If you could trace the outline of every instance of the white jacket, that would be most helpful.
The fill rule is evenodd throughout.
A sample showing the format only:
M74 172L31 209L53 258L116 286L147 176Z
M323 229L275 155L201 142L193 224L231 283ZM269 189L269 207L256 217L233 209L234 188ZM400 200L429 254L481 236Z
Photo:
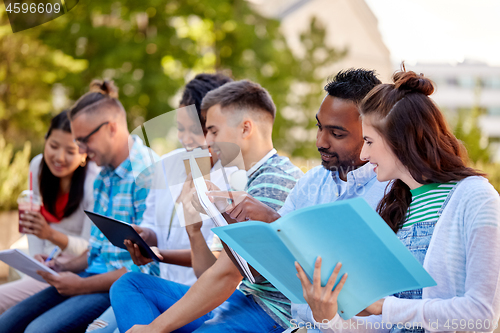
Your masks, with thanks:
M88 247L88 242L90 235L91 220L86 215L83 210L87 210L92 211L94 203L93 190L94 180L101 169L93 162L88 162L84 187L84 197L78 209L69 216L64 218L58 223L52 223L50 224L53 229L68 235L68 244L62 253L77 256L84 252ZM33 235L28 235L29 252L31 256L38 254L49 254L55 246L50 241L40 239ZM40 165L42 158L42 153L33 158L30 164L30 171L32 172L33 188L34 193L40 196L39 185L39 177Z

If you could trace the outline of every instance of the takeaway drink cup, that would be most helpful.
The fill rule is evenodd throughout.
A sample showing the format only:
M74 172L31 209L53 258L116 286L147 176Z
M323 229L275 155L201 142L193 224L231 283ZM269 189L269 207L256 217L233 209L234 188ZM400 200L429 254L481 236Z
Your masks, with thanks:
M24 190L19 196L17 202L18 202L19 222L19 232L23 234L23 228L20 223L21 218L21 214L24 214L30 211L35 212L40 212L41 204L41 200L39 196L35 194L30 190Z
M189 160L190 156L194 156L196 161L205 180L210 180L211 162L211 157L210 153L207 149L195 148L194 150L185 152L183 154L183 160L185 168L187 174L191 173L190 162Z

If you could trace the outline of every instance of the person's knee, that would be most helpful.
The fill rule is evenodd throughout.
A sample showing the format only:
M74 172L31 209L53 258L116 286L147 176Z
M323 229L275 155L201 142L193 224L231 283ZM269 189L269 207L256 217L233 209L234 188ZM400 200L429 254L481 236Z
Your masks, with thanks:
M86 333L90 332L99 333L112 333L116 329L116 325L111 325L113 324L103 319L97 318L99 319L94 320L88 327L86 331Z
M110 307L98 318L93 321L87 328L86 332L103 333L113 333L117 328L117 324L113 309Z
M121 294L124 290L137 289L136 281L142 276L144 275L143 273L129 272L120 277L117 281L115 281L110 289L110 295L111 299L113 299L113 295L117 296Z
M24 332L25 333L51 333L58 330L54 327L48 323L42 323L38 320L34 320L27 326Z

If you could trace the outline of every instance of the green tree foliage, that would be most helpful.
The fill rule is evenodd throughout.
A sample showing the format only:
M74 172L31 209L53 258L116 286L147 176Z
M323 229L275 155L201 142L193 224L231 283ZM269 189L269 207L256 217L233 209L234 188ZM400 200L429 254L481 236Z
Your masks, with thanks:
M494 186L496 190L500 193L500 164L498 163L491 163L477 162L471 166L485 173L490 183Z
M59 50L49 47L41 41L26 34L21 33L13 34L10 29L4 8L0 5L0 134L7 140L21 146L25 139L41 138L53 110L51 96L54 83L63 80L69 74L76 74L84 70L87 66L87 60L76 60Z
M490 156L488 139L483 135L478 124L478 118L482 111L476 107L471 110L463 110L459 111L457 123L454 129L454 133L457 138L462 141L467 149L470 160L475 163L479 162L482 163L486 163L490 161Z
M298 57L292 71L292 82L287 95L286 105L278 116L275 126L273 139L276 145L293 156L307 158L319 158L315 145L317 129L315 116L326 93L324 89L325 77L336 73L328 72L330 66L347 54L347 50L337 50L325 44L326 31L319 19L313 18L310 23L309 29L300 35L300 40L304 48L304 54Z
M88 90L89 83L96 78L112 79L120 89L120 99L127 110L130 129L135 128L143 122L178 107L181 87L198 73L220 71L230 75L235 79L249 79L257 82L270 91L278 110L273 137L277 148L295 156L316 157L314 117L322 98L325 76L333 74L320 71L345 54L323 45L325 31L318 20L313 20L309 29L300 37L305 50L302 56L293 55L279 29L280 22L263 17L250 8L246 0L151 0L143 1L121 0L80 1L69 13L37 27L13 34L10 29L4 7L0 6L0 134L19 151L26 140L31 140L34 154L40 152L43 144L42 137L47 128L50 118ZM15 198L20 190L9 185L11 198ZM20 168L17 172L25 176L27 171Z
M65 62L57 61L51 65L66 68L49 75L37 75L34 71L30 77L38 77L39 82L30 80L28 90L39 89L43 100L35 103L33 98L25 103L27 108L36 103L43 111L32 112L33 116L25 121L36 122L39 135L48 119L41 117L50 111L50 90L56 82L64 86L70 99L75 100L86 91L91 80L95 78L113 79L120 88L120 99L128 111L130 128L134 128L140 123L177 107L179 91L186 82L199 72L217 70L230 74L236 79L249 79L258 82L270 92L279 110L274 135L277 147L297 155L303 155L310 140L302 143L303 135L295 139L293 133L284 130L290 123L283 115L286 106L291 106L297 112L307 112L306 119L311 117L310 111L317 109L321 98L324 73L318 74L317 69L338 59L341 54L323 44L325 32L317 21L313 22L310 30L301 37L306 51L304 56L299 59L292 54L279 30L279 21L262 17L251 9L246 0L176 0L120 1L112 0L90 1L82 1L67 14L41 26L11 35L9 41L5 41L4 48L16 43L39 54L36 45L45 48L48 55L55 50L65 57ZM40 62L40 56L31 53L24 58L38 62L38 67L42 72L48 64ZM35 123L8 123L15 128L32 129ZM305 125L310 132L311 119L299 124L293 118L290 124ZM292 84L308 88L297 92L289 90ZM14 108L17 114L26 115L26 109ZM10 51L15 55L20 52L18 47ZM18 102L19 97L12 98Z
M31 147L30 143L26 142L23 149L14 154L12 144L7 144L4 138L0 134L0 210L5 210L17 208L17 197L21 191L27 189L29 169L29 159Z
M177 107L176 95L185 82L198 72L221 70L228 72L237 79L248 78L257 81L270 90L278 105L282 105L290 82L289 68L295 66L294 59L278 30L279 22L263 18L252 11L244 0L231 1L227 0L219 1L194 0L188 1L103 1L82 1L72 11L56 20L43 25L38 36L46 44L76 58L89 59L89 67L80 74L66 77L61 83L75 89L69 93L74 100L85 91L91 79L98 77L114 79L121 90L120 98L129 113L132 128L141 122Z

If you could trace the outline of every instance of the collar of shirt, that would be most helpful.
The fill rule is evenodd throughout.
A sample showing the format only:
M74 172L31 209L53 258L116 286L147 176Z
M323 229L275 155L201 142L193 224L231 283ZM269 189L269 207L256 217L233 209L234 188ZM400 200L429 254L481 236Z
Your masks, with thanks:
M132 171L132 165L131 161L138 153L139 145L141 145L140 138L135 135L131 135L134 142L131 148L130 148L128 157L117 167L114 170L113 167L109 165L104 166L101 172L102 176L111 176L112 173L114 173L121 178L125 178L128 173Z
M273 148L270 152L269 152L260 160L250 168L247 172L247 177L250 178L252 174L256 171L269 159L275 154L277 153L277 150Z
M348 186L351 185L360 186L364 186L374 178L376 174L373 170L373 165L367 162L362 166L352 171L348 172L347 177L347 182ZM333 172L332 173L332 177L340 181L338 170Z

